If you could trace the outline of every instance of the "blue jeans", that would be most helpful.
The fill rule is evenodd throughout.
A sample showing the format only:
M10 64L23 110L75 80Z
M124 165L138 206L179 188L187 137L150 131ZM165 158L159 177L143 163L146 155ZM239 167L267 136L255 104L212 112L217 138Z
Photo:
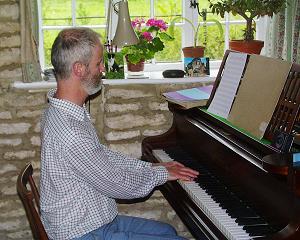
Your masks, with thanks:
M175 229L171 225L153 220L149 220L141 218L126 216L117 216L112 222L101 227L81 237L72 240L183 240L186 239L177 235Z

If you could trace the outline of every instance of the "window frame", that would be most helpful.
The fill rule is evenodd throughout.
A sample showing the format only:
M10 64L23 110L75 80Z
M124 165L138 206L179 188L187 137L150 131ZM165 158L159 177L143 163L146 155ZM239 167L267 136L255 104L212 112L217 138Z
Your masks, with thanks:
M72 27L76 26L76 0L71 0L72 18L72 25L64 26L65 25L47 26L43 26L42 11L42 0L37 0L38 6L39 35L39 56L41 68L45 70L45 60L44 37L44 30L61 30L65 28ZM183 68L182 61L178 62L163 63L152 61L153 62L145 65L145 71L161 71L166 69L177 68ZM176 26L182 27L182 47L191 46L193 45L193 39L189 36L193 35L193 30L190 25L184 19L182 23L176 23ZM182 11L183 17L187 16L190 21L194 23L195 27L198 23L198 13L197 9L190 7L190 1L182 0ZM220 21L225 27L224 36L224 40L225 44L224 51L229 48L229 31L230 25L235 24L244 24L244 21L230 21L229 14L225 14L224 21ZM256 28L257 26L256 39L264 40L262 39L266 31L264 21L263 19L259 19L255 22L257 23ZM100 24L98 25L80 25L84 27L89 27L95 29L105 29L107 24ZM150 17L155 17L154 4L154 0L150 0ZM217 60L215 61L211 61L210 67L214 69L219 67L221 60ZM113 12L112 29L116 29L117 19L117 15ZM107 17L107 12L109 0L105 0L105 4L106 8L105 17ZM207 26L214 23L207 22ZM201 10L201 6L199 3L199 7Z

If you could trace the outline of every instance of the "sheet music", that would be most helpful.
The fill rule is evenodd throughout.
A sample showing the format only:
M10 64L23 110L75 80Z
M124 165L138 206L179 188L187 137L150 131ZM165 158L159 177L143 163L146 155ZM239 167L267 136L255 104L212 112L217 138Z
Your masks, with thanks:
M213 99L208 109L208 111L219 116L226 118L228 117L238 86L244 69L247 58L247 54L243 53L234 53L230 52L225 63L223 75L220 81L220 83L217 89Z

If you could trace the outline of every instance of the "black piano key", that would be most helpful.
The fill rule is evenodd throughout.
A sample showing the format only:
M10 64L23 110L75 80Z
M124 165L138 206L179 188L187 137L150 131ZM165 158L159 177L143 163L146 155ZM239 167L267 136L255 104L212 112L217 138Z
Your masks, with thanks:
M274 232L274 230L268 225L251 225L247 226L244 226L243 229L251 236L265 236Z
M235 222L239 224L237 225L244 226L254 225L261 224L266 224L266 222L263 218L259 217L255 217L245 218L240 217L235 220Z
M230 216L234 218L245 217L258 217L258 215L254 212L246 208L238 208L236 209L226 209L226 211L228 214Z

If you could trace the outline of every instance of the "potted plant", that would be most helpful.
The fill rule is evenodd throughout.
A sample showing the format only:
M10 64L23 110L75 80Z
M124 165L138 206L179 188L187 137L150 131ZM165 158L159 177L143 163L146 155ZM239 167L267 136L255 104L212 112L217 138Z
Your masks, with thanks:
M153 59L156 53L164 49L164 45L163 41L170 41L175 39L169 35L166 31L168 27L165 21L159 19L151 18L146 21L143 19L138 19L138 18L132 21L132 25L140 41L137 44L123 47L121 51L122 55L126 57L125 58L127 63L128 71L133 72L143 71L144 65L144 61L147 60Z
M189 46L182 49L184 57L190 58L194 58L203 57L204 55L204 51L206 46L206 42L203 43L203 46L199 45L198 36L199 38L199 32L201 24L201 22L199 22L197 26L194 25L192 21L191 21L187 18L180 16L173 18L170 24L169 31L170 35L174 37L174 31L175 23L179 20L184 20L188 23L189 23L193 30L194 35L193 36L193 46ZM212 19L206 20L207 12L205 8L201 13L202 18L203 17L204 26L206 29L206 22L208 21L215 22L219 30L220 35L222 36L223 34L223 29L221 24L218 20L214 19ZM205 42L206 40L206 36L204 36ZM203 32L206 33L206 30Z
M211 12L220 15L223 19L225 12L231 13L234 15L239 15L246 20L246 27L244 31L244 40L234 40L230 41L230 49L250 53L254 53L259 54L263 45L263 41L254 40L255 26L255 22L254 20L256 17L269 16L271 17L282 10L286 7L287 1L285 0L208 0ZM252 47L256 47L253 50Z

